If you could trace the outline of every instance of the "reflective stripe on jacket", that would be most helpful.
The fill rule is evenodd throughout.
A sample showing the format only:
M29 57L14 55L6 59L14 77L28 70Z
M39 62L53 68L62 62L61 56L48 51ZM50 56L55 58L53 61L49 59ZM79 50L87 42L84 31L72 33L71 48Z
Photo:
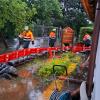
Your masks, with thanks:
M32 40L33 41L34 40L33 33L30 31L24 31L24 32L20 34L20 38L21 37L24 39Z

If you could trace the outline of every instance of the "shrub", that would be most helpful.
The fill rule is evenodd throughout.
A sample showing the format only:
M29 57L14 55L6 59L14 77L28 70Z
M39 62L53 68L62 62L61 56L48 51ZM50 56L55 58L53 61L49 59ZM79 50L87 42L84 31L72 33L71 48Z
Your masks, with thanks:
M74 72L74 71L76 68L77 64L79 64L80 60L81 60L79 56L74 54L75 53L67 52L69 53L64 53L61 58L55 58L48 60L47 61L42 63L40 69L38 71L38 75L42 77L46 78L52 75L53 73L53 65L65 65L68 70L67 74L68 72L68 76L69 75ZM56 67L55 68L56 74L59 75L64 75L66 71L65 70L65 69L58 66Z
M82 27L80 28L80 32L79 41L82 41L83 36L87 33L91 35L93 34L91 34L93 31L93 26L89 26L91 27Z

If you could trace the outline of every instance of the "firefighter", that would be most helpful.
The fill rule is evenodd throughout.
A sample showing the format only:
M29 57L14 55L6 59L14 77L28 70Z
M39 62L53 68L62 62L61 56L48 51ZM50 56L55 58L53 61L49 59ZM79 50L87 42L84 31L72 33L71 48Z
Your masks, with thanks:
M20 35L19 33L19 40L20 38L19 43L19 47L22 45L23 48L28 48L31 41L33 45L34 43L34 38L33 34L31 30L30 31L27 25L24 30Z
M86 46L84 47L88 47L91 46L92 42L92 39L90 35L89 34L85 34L83 38L83 44ZM83 53L85 53L88 58L90 54L90 50L88 50Z
M49 37L49 45L50 47L54 47L56 40L56 29L54 29L50 32Z
M90 35L89 34L85 34L83 38L83 41L84 45L88 47L89 46L91 46L92 40Z

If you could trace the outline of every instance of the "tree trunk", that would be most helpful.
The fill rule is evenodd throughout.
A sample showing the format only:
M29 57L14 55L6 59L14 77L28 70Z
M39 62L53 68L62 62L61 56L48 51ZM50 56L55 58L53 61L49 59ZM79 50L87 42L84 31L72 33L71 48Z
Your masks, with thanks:
M8 45L4 37L3 33L1 33L1 39L3 42L5 46L5 48L8 48Z

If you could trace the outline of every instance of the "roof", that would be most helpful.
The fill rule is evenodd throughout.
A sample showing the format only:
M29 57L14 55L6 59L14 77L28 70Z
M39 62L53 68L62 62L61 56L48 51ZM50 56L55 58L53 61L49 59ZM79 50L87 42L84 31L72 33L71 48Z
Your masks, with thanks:
M81 0L83 6L90 19L90 20L94 21L95 15L96 2L98 0Z

